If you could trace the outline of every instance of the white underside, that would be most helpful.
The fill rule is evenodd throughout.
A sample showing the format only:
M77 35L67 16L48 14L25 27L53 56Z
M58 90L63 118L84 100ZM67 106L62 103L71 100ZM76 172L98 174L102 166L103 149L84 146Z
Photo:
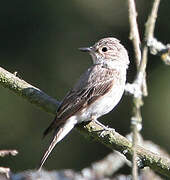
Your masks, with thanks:
M123 94L124 90L124 86L120 87L119 86L119 90L114 88L113 88L105 95L101 97L93 103L88 107L84 109L79 113L75 115L74 115L78 122L79 123L81 123L83 121L88 121L93 118L97 119L98 118L103 115L107 114L108 113L117 105L121 98Z
M66 122L61 128L58 133L58 137L56 143L57 143L63 139L74 127L77 123L77 119L73 116L69 118Z

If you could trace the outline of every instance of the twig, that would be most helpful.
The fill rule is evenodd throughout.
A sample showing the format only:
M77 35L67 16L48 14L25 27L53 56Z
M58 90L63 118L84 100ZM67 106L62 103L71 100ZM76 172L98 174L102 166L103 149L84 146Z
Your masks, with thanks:
M170 44L165 45L161 42L159 42L156 38L152 37L154 38L150 38L147 42L147 46L149 47L150 51L151 54L160 56L162 60L165 64L166 65L170 65Z
M132 40L134 47L136 61L137 67L140 65L141 57L140 42L141 44L140 40L139 33L136 20L137 14L135 6L135 4L134 0L128 0L129 10L129 14L130 30L130 39Z
M148 40L153 38L154 36L154 32L155 26L157 15L158 9L160 2L160 0L154 0L153 6L151 12L150 16L148 18L146 25L145 36L145 40L148 41Z
M3 156L10 155L15 156L19 153L18 152L17 150L0 150L0 157L5 157ZM8 179L10 176L10 168L2 167L0 167L0 174L5 174Z
M127 161L127 159L120 153L116 151L112 152L114 153L111 153L101 160L98 160L100 161L94 163L89 167L84 168L82 171L82 173L94 174L95 176L100 177L104 177L114 175L116 171L117 171L126 163L130 164L129 163L129 161Z
M156 21L158 9L160 1L161 0L154 0L153 6L151 12L150 16L149 16L145 26L145 42L147 42L151 39L153 39L153 35ZM145 74L146 76L146 68L147 62L148 48L146 43L143 48L141 64L140 63L139 72L137 77L137 81L142 81L139 79L143 79L145 78L146 80ZM142 94L145 95L145 94L146 93Z
M134 152L132 173L133 179L137 179L137 167L135 163L136 155L135 151L135 147L137 143L137 139L138 133L141 130L142 126L141 106L143 105L143 102L142 97L147 95L146 72L148 48L146 44L144 45L142 53L142 58L141 60L141 55L138 51L140 51L140 44L138 28L136 18L136 11L135 4L134 0L129 0L129 16L131 35L135 51L136 62L137 66L137 76L133 84L132 85L133 89L131 92L133 91L133 96L134 96L133 100L134 104L133 109L133 115L131 119L132 124L133 140ZM153 6L151 13L146 24L145 35L145 42L149 41L149 39L153 39L153 36L156 19L160 0L155 0ZM129 88L130 86L128 83L127 87Z
M10 168L2 167L0 167L0 174L5 174L7 178L8 180L10 176Z
M150 49L151 54L156 55L162 56L161 57L161 58L166 65L170 65L170 46L169 44L165 45L157 40L158 39L154 38L154 32L155 24L157 16L158 9L160 2L160 0L155 0L153 6L152 11L149 17L148 18L146 25L145 37L145 41Z
M3 157L7 155L10 155L15 156L19 153L18 152L17 150L0 150L0 156Z
M139 132L137 132L141 130L142 129L137 127L139 123L141 125L142 120L140 110L141 100L141 93L140 93L138 97L134 96L133 99L134 104L133 111L133 115L131 119L131 124L133 135L133 149L132 168L132 178L133 180L137 180L138 179L138 175L137 160L136 148L138 141L137 137ZM128 0L129 9L129 13L130 31L130 39L132 40L134 48L135 54L136 63L137 67L137 71L138 71L140 63L141 63L141 59L140 40L139 33L138 29L137 20L136 21L137 14L134 0ZM135 80L135 84L139 84L138 85L140 92L141 92L141 83L140 85L138 81L136 81L137 79ZM142 81L143 83L143 78Z
M133 150L132 145L132 143L124 137L117 133L113 131L103 131L103 127L99 126L100 125L93 123L95 122L92 122L85 126L81 125L76 129L82 134L87 137L87 136L97 140L113 150L113 149L119 151L129 159L132 159ZM3 86L15 92L19 95L23 90L28 88L31 86L32 88L32 93L33 91L31 98L29 99L30 95L29 93L24 96L27 101L31 103L35 101L34 105L41 107L44 110L50 113L55 114L55 109L58 103L56 100L51 97L50 98L46 98L49 97L47 94L43 93L41 95L37 94L37 88L36 88L29 84L22 80L21 80L14 75L1 68L0 69L0 84L6 84ZM148 166L152 168L154 170L170 177L170 159L151 152L139 146L137 146L136 151L139 159L138 163L138 167L141 168ZM16 85L17 83L18 88L14 87L16 86L10 86L11 82L15 82ZM35 103L38 101L40 103ZM43 102L46 101L46 104ZM24 87L23 85L22 83L24 83ZM3 74L3 79L2 77Z

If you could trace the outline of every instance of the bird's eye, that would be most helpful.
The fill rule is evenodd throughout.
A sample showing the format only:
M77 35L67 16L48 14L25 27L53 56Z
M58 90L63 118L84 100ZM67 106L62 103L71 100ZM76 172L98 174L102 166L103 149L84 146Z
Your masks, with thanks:
M103 47L102 50L102 52L106 52L108 50L107 47Z

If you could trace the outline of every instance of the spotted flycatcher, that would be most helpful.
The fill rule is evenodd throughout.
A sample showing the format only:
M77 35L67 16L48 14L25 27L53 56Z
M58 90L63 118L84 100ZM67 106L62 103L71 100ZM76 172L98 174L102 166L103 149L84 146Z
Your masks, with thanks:
M56 117L49 127L45 130L44 135L45 136L52 131L54 132L52 140L48 148L42 158L40 164L40 169L55 146L61 140L73 129L76 124L86 121L90 121L92 120L97 121L97 118L109 112L117 105L121 98L123 94L125 88L126 76L126 71L128 67L129 61L128 55L126 49L120 43L116 38L109 37L100 40L91 47L84 48L80 48L81 51L88 52L91 56L93 60L93 64L80 78L73 88L68 92L58 108Z

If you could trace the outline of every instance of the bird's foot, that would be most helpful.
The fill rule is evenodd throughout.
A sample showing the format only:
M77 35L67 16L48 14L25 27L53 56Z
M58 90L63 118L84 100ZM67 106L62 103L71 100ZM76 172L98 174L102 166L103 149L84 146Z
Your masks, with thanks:
M95 119L95 123L102 127L103 128L102 131L115 131L115 129L109 127L104 125L98 121L96 120Z

